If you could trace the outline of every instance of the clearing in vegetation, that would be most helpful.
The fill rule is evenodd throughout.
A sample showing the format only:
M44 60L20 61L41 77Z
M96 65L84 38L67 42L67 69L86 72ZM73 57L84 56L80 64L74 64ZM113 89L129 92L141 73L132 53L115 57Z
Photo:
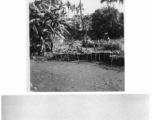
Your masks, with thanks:
M122 67L117 67L106 65L101 63L100 66L98 63L80 62L76 61L70 62L66 62L46 61L32 61L30 62L31 72L31 91L43 92L68 91L74 91L72 92L81 91L124 91L124 68Z

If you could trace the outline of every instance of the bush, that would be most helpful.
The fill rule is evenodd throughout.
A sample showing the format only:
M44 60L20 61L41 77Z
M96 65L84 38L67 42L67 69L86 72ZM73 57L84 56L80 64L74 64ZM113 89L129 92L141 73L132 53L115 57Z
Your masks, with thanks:
M88 47L92 48L96 46L95 45L94 40L93 42L90 38L89 40L85 40L87 41L83 40L82 43L82 47Z
M105 41L105 43L104 41L102 45L104 50L112 50L110 51L114 50L118 50L122 51L123 49L123 45L122 41L118 40L112 40L109 42Z
M104 38L104 34L107 32L109 37L113 39L120 38L120 36L124 37L124 21L123 23L124 19L124 14L119 12L118 9L111 7L104 7L100 9L97 9L92 15L92 24L93 36L92 34L93 38L91 39L99 39Z

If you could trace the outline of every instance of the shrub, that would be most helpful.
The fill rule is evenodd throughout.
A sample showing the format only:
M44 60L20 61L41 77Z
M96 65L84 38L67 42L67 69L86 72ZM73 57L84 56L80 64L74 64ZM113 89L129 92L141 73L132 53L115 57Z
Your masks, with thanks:
M87 41L83 40L82 43L83 48L84 47L88 47L92 48L96 46L95 45L94 40L93 42L90 38L89 40L85 40Z
M120 50L121 51L123 47L123 43L119 40L111 40L110 42L104 41L106 42L103 42L102 46L103 44L103 49L106 50Z

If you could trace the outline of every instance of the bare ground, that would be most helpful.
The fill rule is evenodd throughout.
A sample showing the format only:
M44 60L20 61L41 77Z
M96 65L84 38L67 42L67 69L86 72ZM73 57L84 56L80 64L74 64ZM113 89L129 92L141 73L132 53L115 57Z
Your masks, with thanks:
M84 62L72 62L42 61L30 61L31 87L31 91L44 92L57 92L55 91L64 92L69 91L73 92L80 91L124 91L124 68L122 67L116 67L103 64L94 63Z

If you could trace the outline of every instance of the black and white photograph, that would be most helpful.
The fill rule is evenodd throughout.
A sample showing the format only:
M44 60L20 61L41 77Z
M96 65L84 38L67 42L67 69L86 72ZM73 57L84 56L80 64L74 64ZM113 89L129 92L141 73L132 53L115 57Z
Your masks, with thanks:
M152 18L150 15L152 0L143 1L139 0L128 1L120 0L16 0L14 1L2 0L0 10L2 12L0 21L1 25L0 33L1 33L0 61L1 65L0 74L0 114L1 120L151 120L151 89L152 77L151 73L152 67L152 57L151 52L152 38L151 34L152 22Z
M125 66L124 53L124 0L29 0L29 14L28 12L29 18L29 42L30 82L29 86L31 92L84 92L91 91L89 92L102 91L125 91L124 66Z
M19 96L21 95L13 96L2 96L2 120L150 120L149 111L149 95L145 94L123 94L125 95L119 94L111 94L107 95L108 94L104 95L27 95Z

